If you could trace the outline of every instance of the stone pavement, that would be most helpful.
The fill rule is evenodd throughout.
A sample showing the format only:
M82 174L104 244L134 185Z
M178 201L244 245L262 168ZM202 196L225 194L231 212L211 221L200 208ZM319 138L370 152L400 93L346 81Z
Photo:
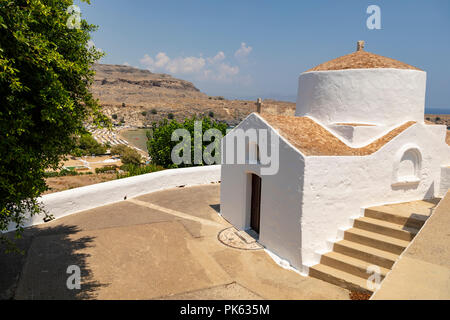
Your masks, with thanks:
M0 298L5 299L348 299L348 291L317 279L306 277L280 267L262 250L241 250L224 244L218 240L218 234L231 226L218 215L220 199L220 184L165 190L75 214L38 226L26 229L19 245L25 252L24 256L0 253ZM81 289L68 290L66 283L69 276L67 269L72 264L81 269Z

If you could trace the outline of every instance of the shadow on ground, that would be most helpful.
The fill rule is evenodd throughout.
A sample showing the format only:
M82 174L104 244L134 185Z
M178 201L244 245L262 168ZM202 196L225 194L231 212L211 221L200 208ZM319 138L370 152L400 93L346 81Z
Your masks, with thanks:
M92 299L96 297L96 292L99 287L106 286L94 280L87 264L88 255L82 250L91 246L94 238L86 236L82 237L76 235L80 230L75 226L64 225L52 227L35 227L24 230L22 238L16 241L18 248L25 253L6 253L0 247L0 299ZM67 273L67 268L72 265L79 266L81 275L81 288L69 290L67 286L68 279L74 272ZM11 232L7 236L12 239L15 233Z
M220 214L220 204L213 204L209 206L216 211L216 212Z
M410 216L404 225L403 229L406 230L411 227L416 228L421 228L423 223L418 225L417 220L425 222L432 214L435 209L438 205L441 199L439 198L434 198L430 199L426 199L421 201L426 202L431 204L434 205L430 207L425 211L429 211L426 213L425 212L421 213L412 212Z

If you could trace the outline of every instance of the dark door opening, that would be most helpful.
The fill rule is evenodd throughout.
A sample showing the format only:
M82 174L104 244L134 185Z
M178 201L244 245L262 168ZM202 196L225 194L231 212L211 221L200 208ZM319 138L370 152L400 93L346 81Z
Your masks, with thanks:
M252 181L251 204L251 219L250 226L255 232L259 234L260 228L260 215L261 193L261 179L258 175L252 174Z

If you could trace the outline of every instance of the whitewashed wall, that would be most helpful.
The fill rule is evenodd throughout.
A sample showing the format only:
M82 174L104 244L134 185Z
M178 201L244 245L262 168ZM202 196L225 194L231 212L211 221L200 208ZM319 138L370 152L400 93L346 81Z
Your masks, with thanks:
M327 241L335 241L339 234L338 229L351 227L349 218L362 215L361 208L390 203L402 202L435 197L439 192L441 169L442 164L450 161L450 150L443 140L437 140L435 133L438 129L421 124L416 124L406 130L374 154L362 157L306 157L306 163L302 218L302 257L304 264L309 265L317 263L318 254L328 251ZM402 150L407 145L418 148L421 152L422 162L420 173L420 182L414 183L396 184L394 170L400 161Z
M206 184L220 181L220 165L197 167L165 170L127 178L115 180L45 195L38 199L44 204L45 209L56 218L60 218L78 212L121 201L126 197L128 199L149 193L179 186L188 186ZM25 226L37 225L43 223L43 216L34 216L26 221ZM15 226L11 225L8 231L14 230Z
M426 83L426 73L422 71L412 70L381 68L375 69L362 69L340 70L307 72L300 75L299 80L296 112L296 116L311 116L326 124L354 122L391 125L411 120L423 123L424 119L424 110Z
M261 196L260 227L259 242L275 254L286 260L293 266L300 269L302 264L300 253L301 249L301 228L300 223L301 215L304 163L303 155L282 138L280 142L279 172L274 175L260 175L261 167L257 164L248 164L222 165L221 180L221 215L238 229L244 230L250 228L250 217L251 183L250 174L254 173L262 177ZM274 130L261 118L255 114L251 114L237 128L245 130L249 128ZM229 136L225 136L222 142L222 147L224 147ZM226 147L222 153L222 157L226 157L227 152Z
M386 126L382 125L372 126L361 126L339 125L330 125L326 127L335 135L348 145L354 148L362 147L377 139L378 138L383 136L397 126ZM317 121L317 119L313 119Z
M438 195L440 186L441 164L450 162L450 148L445 144L441 130L446 129L422 124L414 124L374 154L362 157L344 156L321 156L305 157L281 137L280 143L279 172L272 176L262 176L260 236L259 242L279 257L286 260L294 267L301 271L308 271L303 267L317 263L321 253L329 250L328 242L337 240L340 234L339 229L351 228L351 218L362 215L363 208L377 205L431 198ZM250 225L250 208L251 172L260 175L260 164L222 165L221 184L221 215L238 229L248 229ZM419 150L421 159L418 180L408 176L405 183L399 183L396 171L400 164L404 151L411 150ZM236 128L246 129L273 128L256 114L252 114ZM222 156L227 155L224 149ZM224 145L228 137L223 140Z
M450 188L450 158L447 164L441 168L441 179L439 191L439 196L442 197L447 193Z

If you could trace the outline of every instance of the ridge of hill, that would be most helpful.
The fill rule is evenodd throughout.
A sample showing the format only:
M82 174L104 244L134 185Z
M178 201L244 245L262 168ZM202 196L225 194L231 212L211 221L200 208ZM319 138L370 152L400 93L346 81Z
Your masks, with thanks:
M145 127L156 121L167 118L172 114L175 119L180 120L193 115L204 116L210 116L216 120L223 121L231 125L236 125L249 114L256 110L255 101L237 100L227 100L222 97L212 97L203 93L190 82L176 78L166 74L159 74L129 66L121 65L95 64L93 68L96 72L91 90L95 98L99 99L104 113L111 118L113 123L134 127ZM276 101L267 99L262 102L266 112L276 114L293 115L295 111L295 103Z

